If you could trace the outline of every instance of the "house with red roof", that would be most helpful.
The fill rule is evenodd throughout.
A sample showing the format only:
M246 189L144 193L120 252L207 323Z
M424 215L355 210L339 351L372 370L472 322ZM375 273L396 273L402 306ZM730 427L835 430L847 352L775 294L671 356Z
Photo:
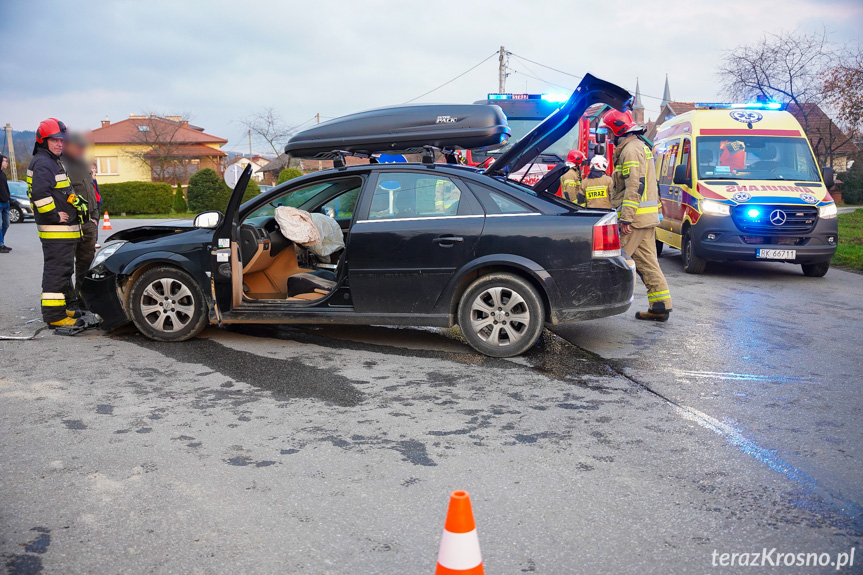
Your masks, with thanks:
M131 115L126 119L113 123L106 119L101 122L101 127L90 132L89 136L97 168L97 178L100 183L112 183L128 181L162 181L170 183L186 183L191 175L204 168L211 168L220 174L224 171L222 159L227 155L220 149L228 140L205 133L203 128L189 124L188 120L179 116L158 116L152 115Z

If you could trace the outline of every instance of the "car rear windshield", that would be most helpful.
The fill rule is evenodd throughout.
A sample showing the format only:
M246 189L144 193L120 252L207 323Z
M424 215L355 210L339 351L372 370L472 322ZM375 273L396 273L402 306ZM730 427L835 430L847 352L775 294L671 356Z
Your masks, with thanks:
M806 139L799 137L745 136L702 136L697 138L697 174L699 178L746 180L789 180L811 182L820 181L819 172Z

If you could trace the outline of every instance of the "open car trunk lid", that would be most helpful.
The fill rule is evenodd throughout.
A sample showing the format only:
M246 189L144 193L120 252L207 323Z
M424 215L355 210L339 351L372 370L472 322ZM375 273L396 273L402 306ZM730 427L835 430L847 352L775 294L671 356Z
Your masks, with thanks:
M597 103L607 104L621 111L632 96L628 91L614 84L597 78L590 74L586 74L566 103L554 112L497 158L484 172L486 175L506 177L527 165L545 150L569 132L578 122L589 107Z

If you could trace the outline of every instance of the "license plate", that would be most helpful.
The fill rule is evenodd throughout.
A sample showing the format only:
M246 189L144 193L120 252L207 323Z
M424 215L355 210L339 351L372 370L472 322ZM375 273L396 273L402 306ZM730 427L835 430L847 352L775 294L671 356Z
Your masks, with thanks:
M766 249L757 249L757 258L764 259L787 260L792 260L796 258L796 250L788 250Z

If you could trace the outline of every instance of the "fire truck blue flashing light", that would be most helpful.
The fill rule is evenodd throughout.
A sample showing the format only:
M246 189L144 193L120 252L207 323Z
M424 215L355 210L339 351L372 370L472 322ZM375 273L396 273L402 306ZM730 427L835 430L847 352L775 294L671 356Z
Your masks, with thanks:
M757 219L760 215L760 210L759 210L755 208L751 208L746 212L748 217L752 219Z
M566 102L569 98L569 96L565 94L542 94L540 99L550 102L557 103L561 103Z
M785 105L778 102L753 102L749 103L695 103L695 109L753 109L776 110L785 110Z

